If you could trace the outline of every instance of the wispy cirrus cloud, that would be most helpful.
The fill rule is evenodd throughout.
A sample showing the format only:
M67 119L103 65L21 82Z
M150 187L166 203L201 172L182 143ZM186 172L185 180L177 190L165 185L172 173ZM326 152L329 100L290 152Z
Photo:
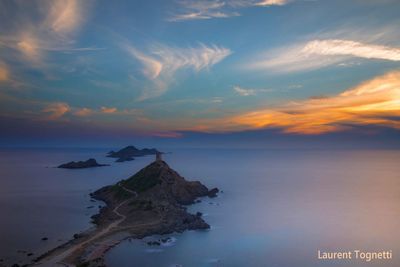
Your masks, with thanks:
M49 13L44 23L48 29L49 28L56 33L61 35L65 35L70 33L76 30L80 26L84 19L82 6L80 1L74 0L64 0L60 1L52 1L52 2L49 8Z
M254 3L254 5L259 6L267 6L278 5L278 6L287 4L288 2L289 4L289 0L261 0L263 1L258 1Z
M15 44L12 43L9 47L13 48L19 51L23 57L24 60L27 61L36 67L43 66L44 49L45 45L42 41L39 41L39 37L34 35L33 33L26 32L21 34L15 40Z
M48 52L54 51L72 51L93 50L98 49L93 47L79 48L74 47L75 42L74 37L75 33L79 30L85 20L87 13L87 7L90 3L76 0L57 0L53 1L45 0L43 1L31 1L27 2L23 1L18 2L14 11L15 14L10 14L11 18L14 22L11 28L3 28L0 32L0 46L19 52L19 59L29 63L32 67L41 68L45 66Z
M359 42L348 40L317 40L306 43L308 44L303 48L303 52L307 54L313 54L330 56L331 55L340 55L358 57L370 59L381 59L395 61L400 61L400 48L390 47L381 45L367 44Z
M143 53L134 47L130 45L123 45L123 46L129 54L141 62L143 66L143 73L147 78L152 79L156 79L160 74L163 68L163 66L162 62L150 56Z
M179 3L181 11L180 13L176 14L168 19L170 21L176 21L195 20L217 18L226 18L235 16L239 16L239 13L231 11L224 10L222 9L226 7L226 3L218 0L209 0L205 1L180 1Z
M308 134L318 134L339 131L361 125L374 125L400 129L400 71L394 71L364 82L339 94L334 96L316 97L301 101L294 101L275 106L270 108L260 109L215 121L204 122L205 128L202 130L209 131L228 131L269 128L281 128L285 132L289 133Z
M290 72L312 70L337 64L342 64L352 58L357 58L372 59L394 61L400 61L400 48L388 46L366 43L356 41L339 39L332 39L318 40L318 39L295 45L286 48L268 51L261 60L257 59L246 66L251 69L262 69L285 73Z
M228 1L212 0L201 1L191 0L184 0L182 1L178 1L178 11L172 16L167 19L170 21L175 21L175 22L191 20L203 20L217 18L228 18L233 17L240 16L239 10L242 8L259 6L263 7L272 6L281 6L290 2L287 0L232 0Z
M239 86L233 86L233 90L238 94L241 96L254 96L258 94L259 93L271 92L274 90L270 89L260 89L250 88L246 88Z
M143 73L151 82L148 88L144 90L142 95L139 100L141 100L162 95L167 90L170 83L174 80L174 76L177 71L184 69L190 69L198 72L204 69L208 69L221 61L232 53L230 49L214 45L206 46L208 45L201 44L196 47L181 48L162 45L154 45L149 51L145 53L128 44L123 44L123 47L134 59L139 61L143 66Z

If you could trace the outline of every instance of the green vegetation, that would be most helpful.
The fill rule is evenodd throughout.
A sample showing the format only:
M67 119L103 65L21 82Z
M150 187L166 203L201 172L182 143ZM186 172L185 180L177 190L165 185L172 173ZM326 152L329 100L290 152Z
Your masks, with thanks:
M113 192L115 197L120 200L129 198L132 194L129 192L128 192L120 186L117 184L116 184L111 187L111 191Z
M156 185L161 183L161 180L159 178L161 170L161 169L155 162L147 167L141 170L137 173L122 183L126 188L133 190L139 193L147 190L151 188Z

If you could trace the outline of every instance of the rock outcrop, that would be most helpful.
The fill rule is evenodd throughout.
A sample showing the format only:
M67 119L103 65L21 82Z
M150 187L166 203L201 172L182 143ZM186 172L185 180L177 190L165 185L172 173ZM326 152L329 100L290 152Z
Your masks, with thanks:
M208 196L208 197L212 198L217 197L217 193L219 193L219 189L218 188L214 188L210 190L209 190L207 194Z
M92 158L85 161L80 161L74 162L76 161L71 161L71 162L59 165L58 168L75 169L88 168L106 166L110 166L107 164L100 164L94 159Z
M160 153L157 153L155 161L132 176L113 185L104 187L91 194L93 198L104 201L107 205L100 209L100 213L92 217L94 223L98 225L95 229L74 235L71 240L45 253L34 260L38 266L55 266L57 262L62 262L66 265L96 267L105 266L104 255L110 248L127 238L142 238L147 236L169 234L173 232L181 232L188 230L208 229L210 226L204 221L200 212L192 214L187 211L186 205L198 202L198 197L215 196L217 189L210 190L198 181L187 181L163 161ZM163 244L164 238L150 244L154 245ZM169 242L166 237L165 242Z
M122 225L129 226L129 223L133 225L139 221L158 222L158 226L150 228L149 231L144 230L140 235L145 236L151 234L162 234L174 232L181 232L185 230L202 229L208 229L209 225L198 215L188 213L184 205L194 204L197 197L201 197L208 196L210 192L207 187L197 181L187 181L175 171L169 167L165 161L159 160L152 163L129 178L111 186L104 187L92 194L92 197L106 202L108 206L103 208L99 214L93 217L95 223L100 224L105 222L115 220L115 215L111 211L125 201L127 204L121 206L120 211L126 218Z
M107 157L116 158L117 158L116 162L121 162L134 160L134 157L146 156L147 155L154 155L160 152L156 149L152 148L152 149L145 148L143 149L139 149L133 146L128 146L116 152L112 151L110 151L107 155Z

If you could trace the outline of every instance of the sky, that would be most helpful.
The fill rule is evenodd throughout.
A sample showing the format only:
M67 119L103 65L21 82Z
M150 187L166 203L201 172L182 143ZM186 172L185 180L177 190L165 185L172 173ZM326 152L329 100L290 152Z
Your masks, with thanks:
M388 0L374 1L370 0L334 1L312 0L212 0L200 1L182 0L162 1L48 0L17 1L2 0L0 4L0 100L1 144L52 139L74 143L82 139L96 140L135 136L176 140L215 136L215 140L245 137L249 140L257 139L257 146L271 140L313 139L334 136L341 140L345 136L366 136L371 140L378 137L390 144L400 139L400 14L400 2Z

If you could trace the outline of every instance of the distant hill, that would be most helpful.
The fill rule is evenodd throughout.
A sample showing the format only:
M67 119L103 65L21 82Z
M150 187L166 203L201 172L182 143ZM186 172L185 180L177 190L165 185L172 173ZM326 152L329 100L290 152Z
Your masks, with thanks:
M116 162L121 162L134 160L134 157L137 157L149 155L154 155L161 152L154 148L150 149L146 148L142 149L139 149L134 146L131 145L124 148L116 152L112 151L111 151L106 155L108 156L106 157L117 158Z
M78 162L73 161L63 164L59 165L58 168L73 169L90 168L94 167L109 166L108 164L99 164L95 159L91 158L85 161L76 161Z

